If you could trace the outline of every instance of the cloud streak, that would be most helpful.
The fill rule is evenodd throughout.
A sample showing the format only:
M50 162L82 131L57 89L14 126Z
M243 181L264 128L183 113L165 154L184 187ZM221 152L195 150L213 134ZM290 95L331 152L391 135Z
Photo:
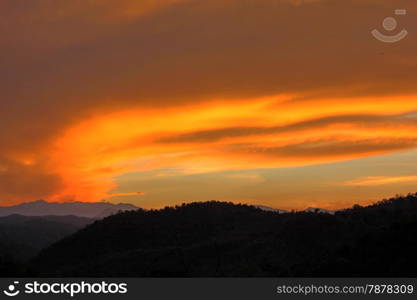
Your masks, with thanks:
M406 117L409 115L396 115L392 116L378 115L342 115L338 116L332 116L299 122L282 126L268 127L236 127L217 129L187 133L177 136L172 136L160 139L158 142L165 143L182 143L205 142L214 142L223 139L238 137L263 135L284 134L327 128L338 125L346 125L351 127L372 128L398 128L407 127L410 129L417 127L417 119L411 119Z
M385 185L396 184L413 183L417 182L417 176L398 176L394 177L380 176L370 176L368 177L361 178L354 180L345 182L344 185L349 186L374 186Z

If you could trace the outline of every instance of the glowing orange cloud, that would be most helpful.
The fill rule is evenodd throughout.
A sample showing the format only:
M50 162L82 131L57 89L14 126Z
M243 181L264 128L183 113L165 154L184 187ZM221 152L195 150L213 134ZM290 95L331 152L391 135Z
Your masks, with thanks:
M65 134L55 141L50 156L50 167L62 176L66 188L52 197L55 201L72 195L84 201L94 201L114 196L110 191L117 188L114 178L125 173L170 168L181 174L187 174L260 168L276 168L339 161L399 151L417 147L417 122L411 112L417 109L417 97L382 98L322 99L305 102L292 102L290 96L276 96L235 102L215 101L204 104L154 109L134 109L102 115L85 121L68 129Z

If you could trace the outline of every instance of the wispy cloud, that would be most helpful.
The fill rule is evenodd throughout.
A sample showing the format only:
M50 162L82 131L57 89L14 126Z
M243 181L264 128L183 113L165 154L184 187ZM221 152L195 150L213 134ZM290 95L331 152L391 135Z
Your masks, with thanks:
M257 173L253 173L241 172L243 173L238 173L230 174L226 176L228 178L250 182L254 182L256 183L263 182L265 181L265 177L264 179L261 174Z
M109 196L114 197L131 196L143 196L146 194L143 192L128 192L122 193L123 192L119 193L108 193Z
M417 184L417 176L396 176L392 177L388 176L368 176L370 177L365 177L345 182L343 184L347 186L376 186L383 185L398 184L416 182Z

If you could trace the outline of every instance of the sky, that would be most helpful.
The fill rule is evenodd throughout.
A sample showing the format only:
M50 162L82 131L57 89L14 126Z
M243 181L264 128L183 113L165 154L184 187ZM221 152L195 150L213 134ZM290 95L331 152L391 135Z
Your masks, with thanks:
M0 8L0 205L9 205L41 199L49 201L106 201L131 203L144 208L155 208L187 202L215 200L254 204L286 209L317 207L333 209L368 204L390 196L417 191L417 4L415 0L75 0L2 0ZM409 34L405 39L396 43L383 43L370 35L373 28L391 36L406 28ZM381 21L390 16L397 20L398 25L394 32L386 32ZM407 15L395 16L394 9L407 9Z

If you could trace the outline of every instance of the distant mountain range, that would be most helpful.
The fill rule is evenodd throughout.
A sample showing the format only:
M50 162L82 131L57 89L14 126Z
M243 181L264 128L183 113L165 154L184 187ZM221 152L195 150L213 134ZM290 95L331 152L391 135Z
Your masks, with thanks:
M319 208L310 207L306 209L305 208L304 212L315 213L334 214L338 211L336 210L330 210Z
M100 219L114 214L120 211L127 211L136 210L139 208L131 204L115 204L107 202L97 202L93 203L79 202L67 202L63 203L53 202L48 202L41 200L38 201L25 203L13 206L0 206L0 217L16 214L26 216L67 216L71 215L81 217Z
M135 210L140 208L130 204L122 204L124 203L115 204L107 202L95 202L91 203L85 202L66 202L62 203L54 202L47 202L43 200L37 200L39 201L29 202L13 206L0 206L0 217L16 214L24 216L67 216L71 215L88 218L101 219L119 212ZM281 213L280 214L288 213L291 211L273 208L261 205L254 205L255 208L265 211ZM334 214L335 211L318 208L310 208L305 209L304 212L317 213L323 213Z
M17 261L26 260L37 254L39 250L48 246L61 239L74 233L80 229L94 222L94 219L74 216L32 216L10 215L5 217L0 217L0 266L2 257L12 257Z
M277 209L266 206L260 205L255 205L254 207L264 211L274 212L281 213L287 213L290 211L285 210Z

